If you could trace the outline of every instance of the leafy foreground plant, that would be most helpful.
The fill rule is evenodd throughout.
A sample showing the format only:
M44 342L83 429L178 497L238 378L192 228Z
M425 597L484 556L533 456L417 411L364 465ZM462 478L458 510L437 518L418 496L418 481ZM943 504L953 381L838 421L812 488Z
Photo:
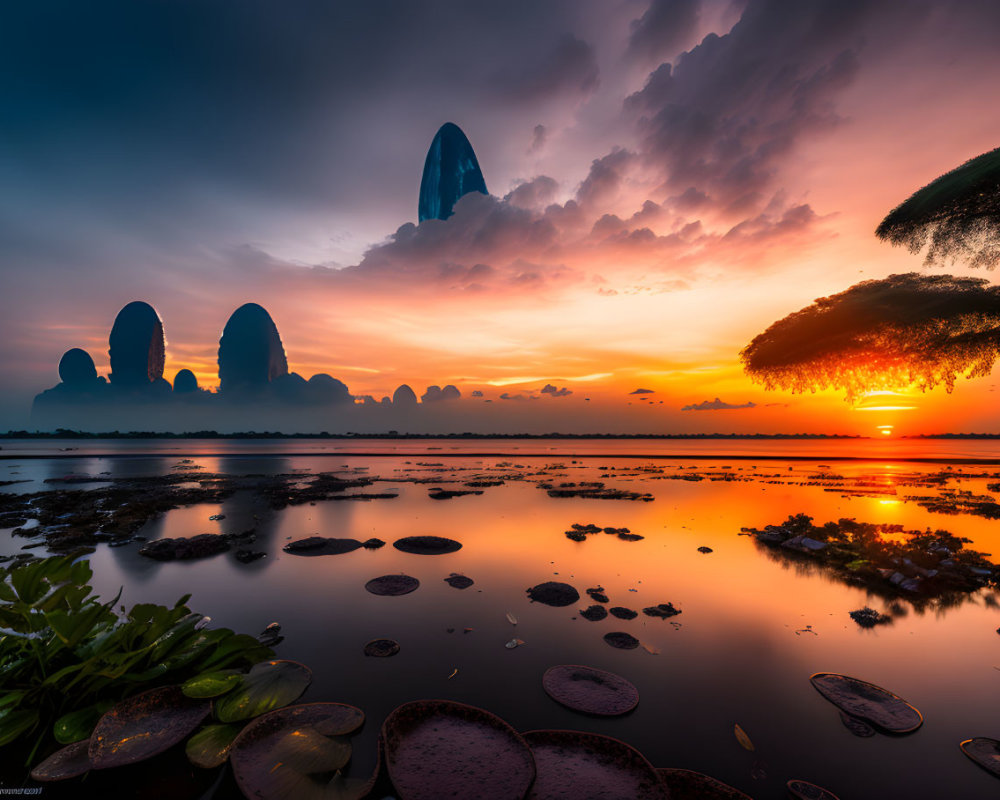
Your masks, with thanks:
M89 583L93 573L88 562L61 555L0 570L0 747L28 742L26 763L30 765L58 744L70 744L88 739L102 715L123 699L155 687L179 683L207 672L234 670L234 674L275 654L253 637L222 628L207 630L208 618L193 612L185 605L190 595L183 596L172 608L150 604L135 605L129 612L113 610L121 594L107 603L100 602ZM230 689L243 679L233 677Z

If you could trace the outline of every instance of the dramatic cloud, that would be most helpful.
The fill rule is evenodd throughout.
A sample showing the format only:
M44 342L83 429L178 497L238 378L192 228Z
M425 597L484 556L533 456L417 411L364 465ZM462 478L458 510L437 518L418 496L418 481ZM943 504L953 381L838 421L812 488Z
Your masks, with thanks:
M917 388L925 391L942 383L950 393L958 376L967 372L968 378L987 376L1000 353L1000 288L983 279L910 273L862 282L836 295L817 299L813 304L774 323L739 354L748 375L766 388L805 392L831 388L845 392L848 401L855 402L866 392Z
M925 259L926 266L947 265L960 258L968 259L970 266L992 269L1000 262L1000 147L971 160L942 176L918 191L887 215L876 230L876 236L895 245L904 245L915 255L931 240Z
M551 384L546 384L540 391L541 394L547 394L553 397L564 397L573 394L572 390L568 389L567 387L559 388Z
M731 404L721 400L717 397L711 401L704 401L700 403L685 406L680 410L685 411L709 411L730 410L755 408L756 404L749 401L743 404Z
M700 0L652 0L649 7L642 17L632 22L627 54L643 61L651 61L676 54L681 46L688 45L695 31L699 16Z

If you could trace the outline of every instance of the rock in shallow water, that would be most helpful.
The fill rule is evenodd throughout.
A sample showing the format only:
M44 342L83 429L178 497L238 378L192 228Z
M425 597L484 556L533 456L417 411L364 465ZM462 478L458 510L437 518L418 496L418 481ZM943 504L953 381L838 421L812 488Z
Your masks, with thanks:
M639 645L639 640L627 633L623 632L613 632L605 634L603 638L606 643L615 648L620 649L636 649Z
M528 589L527 593L530 600L554 607L562 607L574 604L579 600L579 592L569 584L559 582L549 581L537 585Z
M207 533L188 538L166 538L154 540L147 543L138 550L140 554L159 561L186 560L208 557L230 550L230 546L226 538L220 535Z

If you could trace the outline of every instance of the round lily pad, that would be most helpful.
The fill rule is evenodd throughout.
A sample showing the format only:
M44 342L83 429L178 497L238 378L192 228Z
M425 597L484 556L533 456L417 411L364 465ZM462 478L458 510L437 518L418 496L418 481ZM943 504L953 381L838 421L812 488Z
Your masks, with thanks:
M372 594L383 596L401 596L415 591L420 585L419 580L413 577L401 574L391 574L382 576L369 580L365 585L365 589Z
M52 782L71 779L81 776L91 769L91 764L88 752L89 740L83 740L69 745L58 750L36 766L30 773L31 779L40 782Z
M978 737L961 742L960 749L973 761L996 777L1000 778L1000 741L990 738Z
M299 698L311 682L312 673L308 668L298 662L283 660L273 660L255 664L244 677L240 687L215 702L216 717L223 723L230 723L253 718L291 703Z
M222 765L227 760L233 742L242 729L240 724L213 724L205 727L188 740L185 747L186 754L190 762L195 766L205 769L211 769Z
M468 588L474 584L473 580L464 575L454 573L444 579L452 588L463 589Z
M400 650L400 645L392 639L375 639L365 644L364 651L365 655L371 657L390 657L396 655Z
M389 776L400 797L410 800L438 800L445 797L455 800L522 800L535 778L535 767L531 752L523 737L502 719L482 709L446 700L429 700L407 703L394 710L384 722L381 733Z
M548 581L527 589L527 593L531 601L555 607L562 607L574 604L579 600L579 593L575 588L568 584L560 582Z
M923 719L919 711L900 697L876 685L848 676L830 673L815 673L810 679L813 686L828 700L845 713L860 719L885 732L896 734L912 733L922 725Z
M231 746L230 760L236 782L246 796L266 800L337 798L343 800L364 797L374 784L375 776L364 779L336 776L331 786L329 774L344 768L350 759L352 749L347 736L356 731L364 721L364 714L359 708L340 703L312 703L281 708L263 715L247 725Z
M790 780L786 785L790 795L797 800L839 800L837 796L827 790L808 782L800 780Z
M541 730L526 733L524 737L530 746L537 769L537 777L526 800L562 800L566 798L601 798L605 800L667 800L670 796L662 780L650 763L635 749L623 742L609 737L575 731Z
M618 619L629 620L636 618L639 614L635 611L624 607L613 607L609 609L609 613Z
M601 605L594 604L585 609L579 611L580 616L589 621L599 621L605 619L609 612Z
M748 795L707 775L698 772L682 769L661 769L656 770L669 789L671 800L753 800Z
M639 693L635 686L624 678L612 673L585 666L575 665L560 665L548 669L543 676L542 685L547 694L558 703L580 712L603 716L617 716L627 713L635 708L639 700Z
M344 554L361 548L363 544L358 540L346 538L334 538L314 536L290 542L283 547L284 551L294 555L311 556Z
M119 703L101 717L89 740L89 758L94 769L112 768L138 762L159 754L186 738L211 711L210 702L186 697L177 686L165 686L131 697Z
M455 552L462 548L462 544L449 538L434 536L413 536L401 538L394 542L393 546L400 551L414 554L429 555L445 554Z
M627 633L623 632L609 632L603 637L605 642L611 646L620 649L625 649L630 650L639 647L639 640Z

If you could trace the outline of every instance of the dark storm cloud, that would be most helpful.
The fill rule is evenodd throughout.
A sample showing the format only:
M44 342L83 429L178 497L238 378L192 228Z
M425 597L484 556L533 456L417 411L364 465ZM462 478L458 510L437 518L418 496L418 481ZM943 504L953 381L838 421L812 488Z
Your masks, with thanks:
M489 79L489 83L500 97L513 98L520 102L534 103L568 92L586 96L595 90L599 83L599 71L594 46L570 34L561 37L551 50L534 63L528 59L518 59L516 65L504 69ZM536 141L539 133L536 125L535 136Z
M790 3L784 0L762 0L749 4L739 22L723 37L711 34L672 64L663 64L651 74L644 88L627 99L625 108L640 116L643 161L660 169L671 184L729 198L756 199L769 188L783 158L804 134L830 129L841 121L834 104L835 97L854 80L859 68L858 53L863 44L861 29L870 3L853 0L830 2Z
M682 46L688 45L695 31L699 16L700 0L653 0L642 17L632 22L628 46L628 55L643 61L649 61L675 55Z
M0 141L8 157L0 166L6 185L22 183L54 207L70 204L112 208L133 218L133 227L152 229L198 218L197 200L214 205L228 192L244 201L351 210L377 200L412 216L420 165L435 130L444 120L468 121L475 148L481 149L507 135L502 121L526 118L525 100L556 102L563 91L575 102L597 83L597 68L592 46L572 33L578 13L573 2L480 4L459 3L297 3L291 8L257 0L236 4L153 2L17 5L6 10L0 41L0 101L5 109ZM499 74L497 64L515 64L524 68Z
M771 325L741 352L740 357L749 376L769 389L783 389L795 392L814 391L831 388L843 391L852 402L868 391L915 387L924 390L943 384L950 393L959 375L967 373L969 378L988 375L1000 352L1000 288L982 279L908 273L860 283L838 294L823 298Z
M574 394L568 387L558 388L551 384L547 384L540 390L540 394L546 394L556 398L568 396Z

